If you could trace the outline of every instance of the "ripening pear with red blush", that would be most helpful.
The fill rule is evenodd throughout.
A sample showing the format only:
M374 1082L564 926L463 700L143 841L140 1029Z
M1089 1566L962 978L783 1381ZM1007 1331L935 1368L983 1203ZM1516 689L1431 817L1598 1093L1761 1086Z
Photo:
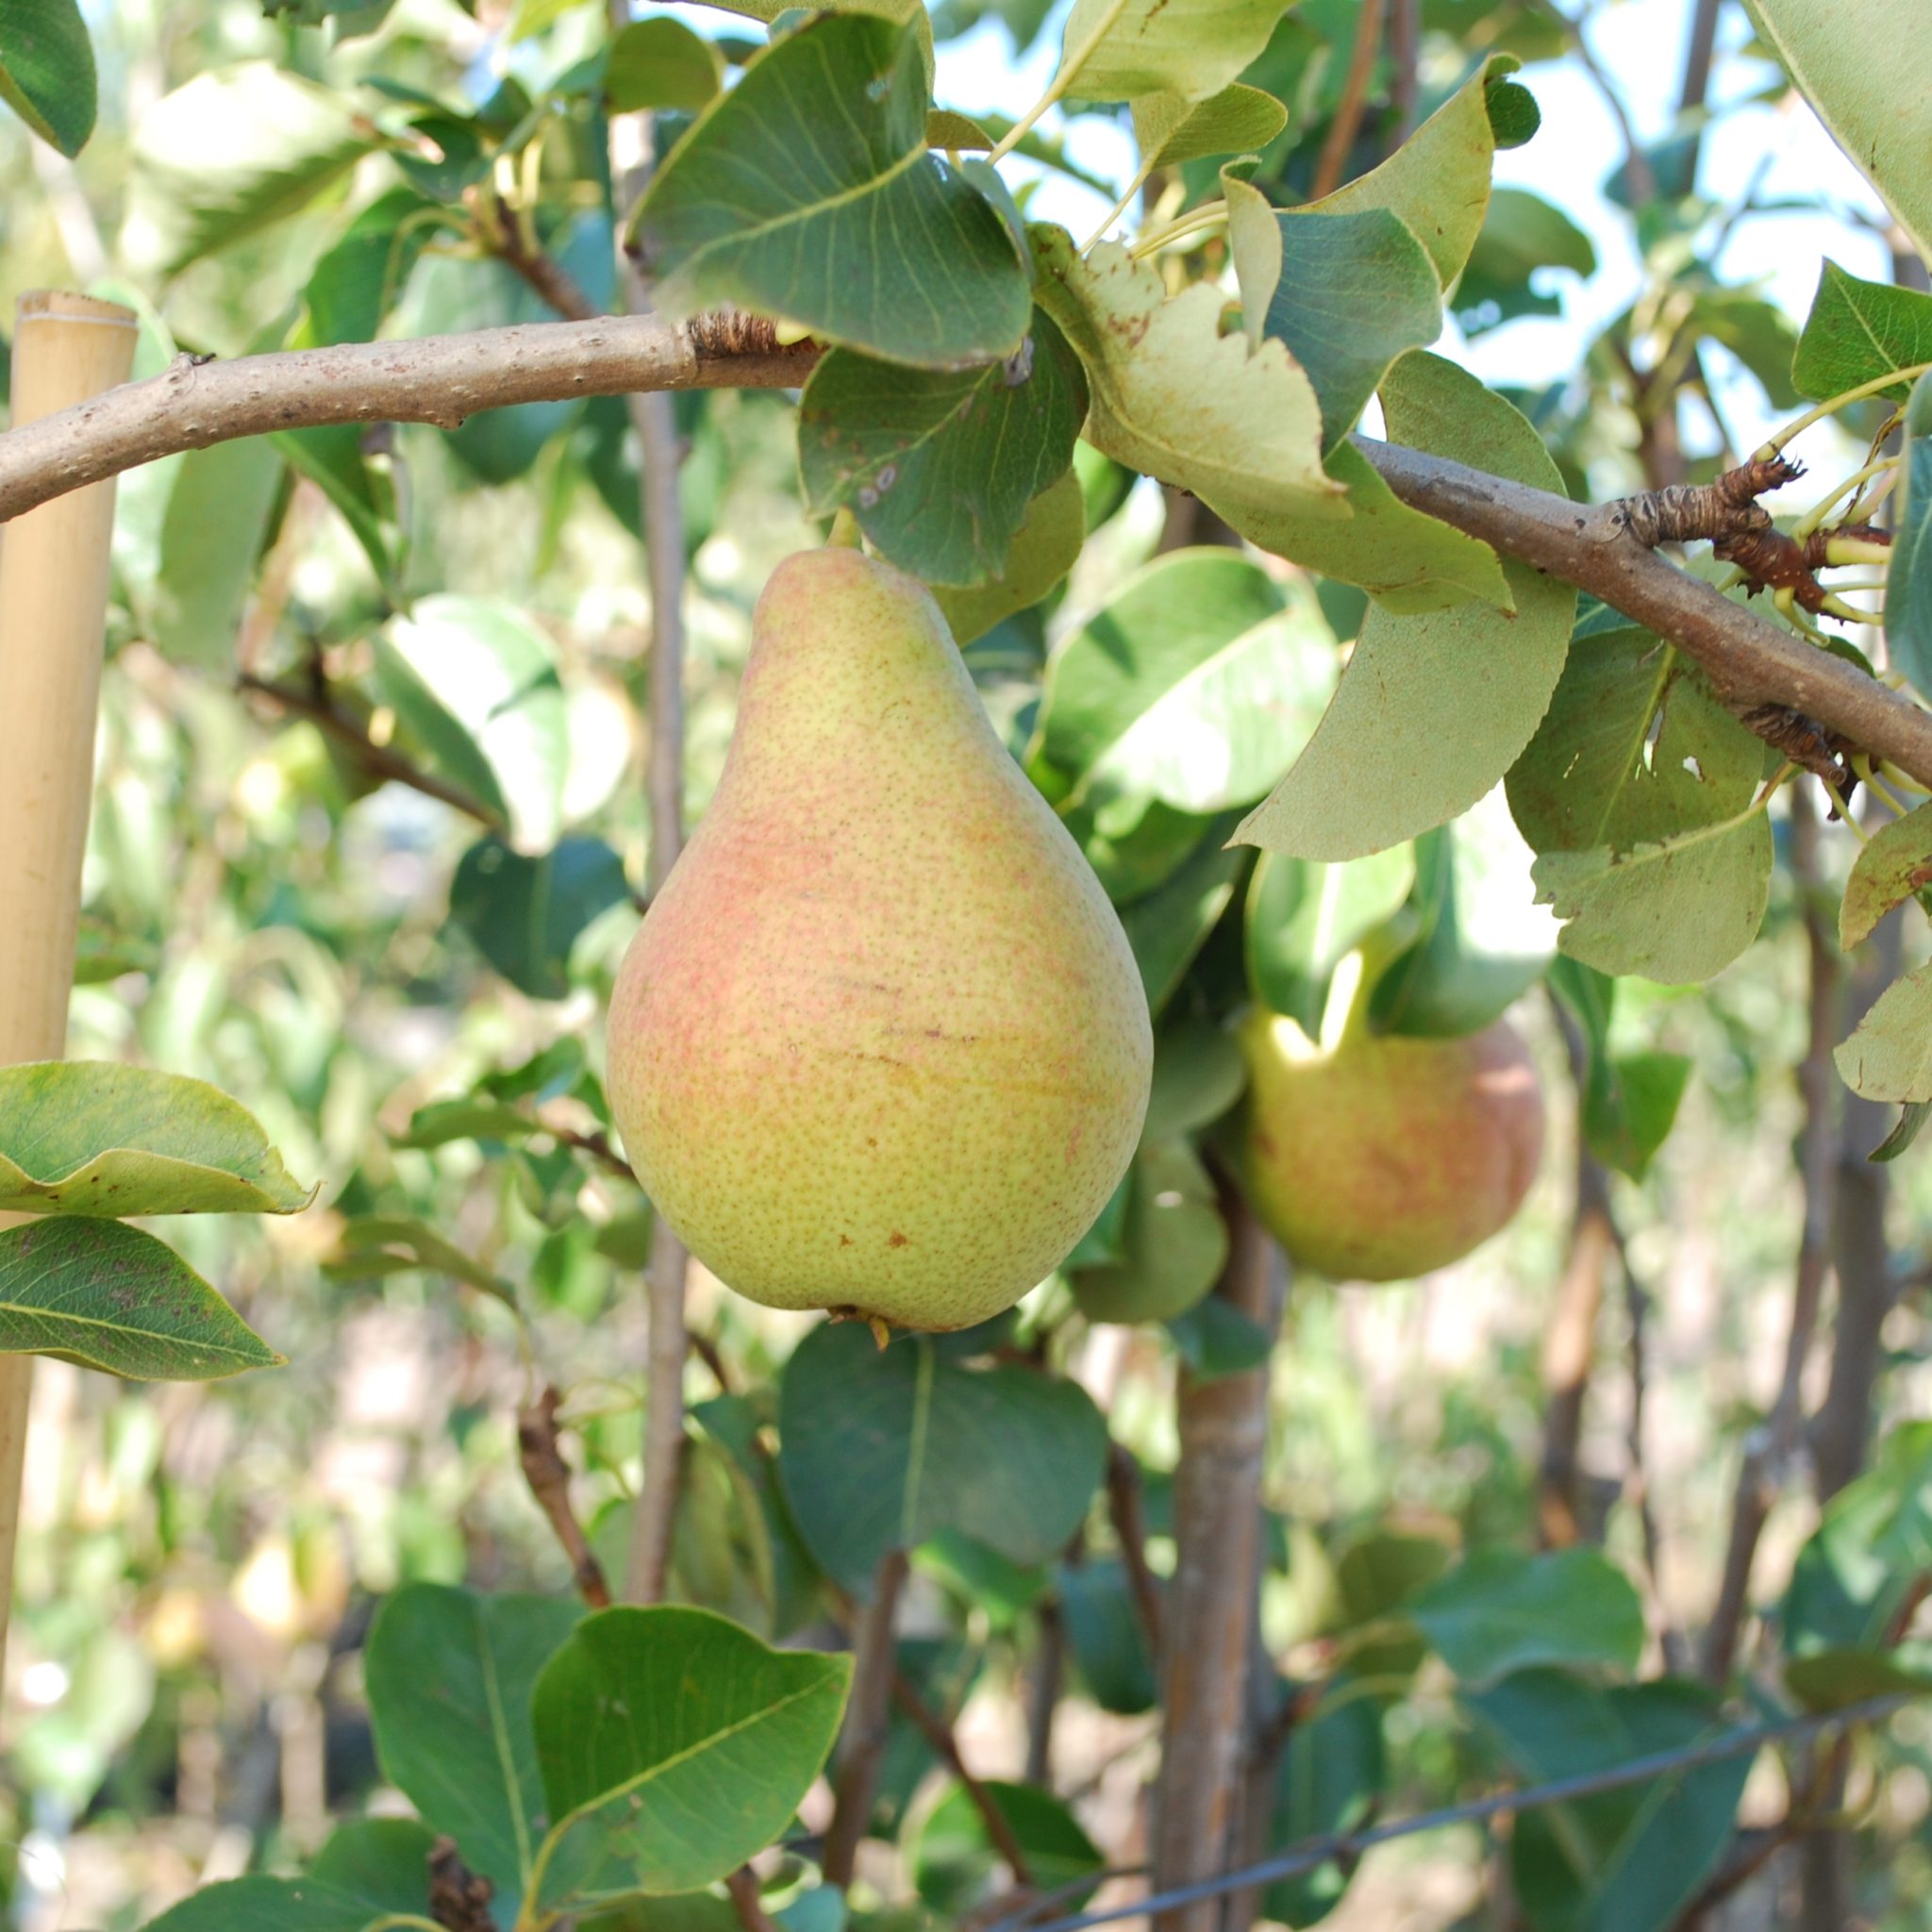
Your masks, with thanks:
M712 806L650 908L620 971L609 1013L608 1091L627 1155L650 1198L695 1256L731 1289L773 1307L834 1309L920 1330L966 1328L1002 1311L1058 1266L1094 1220L1128 1167L1146 1108L1153 1045L1144 991L1119 920L1074 841L994 734L940 611L922 585L851 548L794 555L775 571L758 604L735 732Z

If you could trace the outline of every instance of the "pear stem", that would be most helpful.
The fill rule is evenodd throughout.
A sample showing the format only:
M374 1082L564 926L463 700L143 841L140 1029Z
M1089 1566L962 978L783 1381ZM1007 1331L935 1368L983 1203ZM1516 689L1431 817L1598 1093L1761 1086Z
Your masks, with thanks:
M826 547L862 548L862 532L856 515L849 507L841 506L836 510L831 527L826 539Z

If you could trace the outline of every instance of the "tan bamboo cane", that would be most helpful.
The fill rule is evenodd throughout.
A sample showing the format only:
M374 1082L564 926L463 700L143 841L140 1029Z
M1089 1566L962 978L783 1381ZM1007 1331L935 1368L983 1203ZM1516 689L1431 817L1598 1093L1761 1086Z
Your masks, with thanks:
M64 1052L92 777L114 494L108 481L35 508L0 530L0 1064L60 1058ZM11 362L12 421L16 425L80 403L128 378L136 341L136 317L119 306L67 292L34 291L20 297ZM0 1663L4 1663L32 1376L32 1357L0 1357Z

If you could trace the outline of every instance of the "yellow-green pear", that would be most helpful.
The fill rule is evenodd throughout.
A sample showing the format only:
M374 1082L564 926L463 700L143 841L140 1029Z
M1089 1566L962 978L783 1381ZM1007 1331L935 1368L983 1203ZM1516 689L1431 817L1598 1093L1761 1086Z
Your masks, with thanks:
M1119 921L1074 842L994 735L936 604L920 584L852 548L794 555L775 571L758 604L733 740L714 800L625 957L608 1016L608 1096L631 1162L656 1206L700 1260L737 1291L774 1307L831 1309L921 1330L960 1329L1003 1311L1061 1261L1112 1194L1136 1146L1148 1095L1153 1044L1142 985Z
M1465 1039L1374 1037L1356 1018L1333 1046L1318 1047L1292 1019L1256 1009L1241 1029L1251 1076L1241 1130L1241 1161L1255 1210L1295 1261L1337 1280L1386 1281L1413 1278L1465 1257L1512 1219L1535 1177L1543 1140L1544 1115L1539 1077L1522 1039L1503 1021Z

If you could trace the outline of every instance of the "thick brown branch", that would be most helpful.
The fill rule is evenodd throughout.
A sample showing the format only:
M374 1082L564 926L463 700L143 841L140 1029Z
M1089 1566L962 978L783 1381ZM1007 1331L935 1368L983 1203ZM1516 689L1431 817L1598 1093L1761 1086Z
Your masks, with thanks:
M1624 527L1620 505L1586 506L1402 445L1358 439L1358 446L1402 500L1494 545L1500 551L1577 586L1672 641L1702 668L1725 702L1740 711L1774 704L1801 712L1854 745L1893 763L1921 782L1932 784L1932 714L1844 661L1741 608L1646 548Z
M167 455L242 437L328 424L399 420L454 426L473 413L515 403L638 391L718 387L789 387L804 381L819 352L809 342L780 348L772 324L741 315L710 315L678 325L651 315L528 325L413 341L349 344L250 357L225 363L180 361L155 377L129 384L0 435L0 521L64 493Z

